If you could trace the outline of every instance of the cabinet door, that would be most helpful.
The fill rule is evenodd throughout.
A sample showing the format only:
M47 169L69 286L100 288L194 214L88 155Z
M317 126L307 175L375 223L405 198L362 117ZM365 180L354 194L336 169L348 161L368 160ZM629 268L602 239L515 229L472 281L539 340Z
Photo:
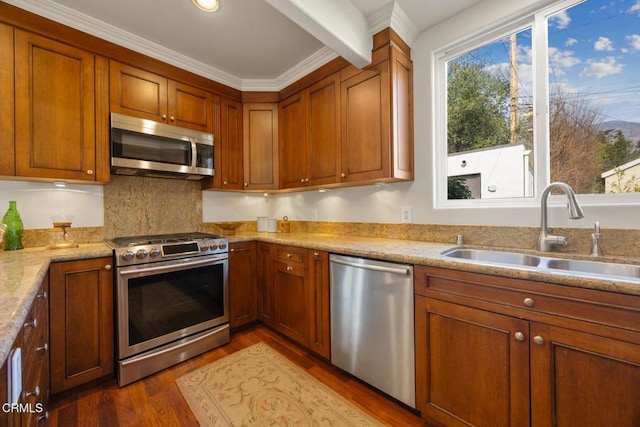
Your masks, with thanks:
M389 62L386 61L365 70L342 82L341 86L342 126L342 181L347 182L371 180L388 177L390 172L390 95Z
M241 103L224 98L221 99L221 141L219 142L221 146L221 159L216 165L216 172L220 171L222 189L237 190L243 189L243 112Z
M531 369L532 391L531 414L532 425L575 426L637 426L640 422L640 399L638 399L638 384L640 384L640 345L616 340L537 323L531 323Z
M14 117L15 113L14 106L14 32L13 28L0 23L0 52L2 52L2 59L0 62L0 151L2 154L0 157L0 175L10 176L15 174L15 162Z
M230 244L229 251L229 285L230 327L235 328L257 320L257 289L256 266L256 242L249 242L247 243L236 243Z
M161 76L113 61L110 61L110 99L111 111L114 112L166 123L168 122L168 80Z
M274 301L273 278L273 244L265 243L261 242L257 244L258 288L258 307L259 319L264 323L268 325L273 325L274 321Z
M330 290L329 281L329 260L328 253L324 251L310 251L309 268L309 283L311 298L309 309L309 322L310 326L309 335L309 343L311 350L329 360L331 353L330 340L330 317L329 294Z
M340 102L340 76L338 72L310 86L308 90L309 142L309 185L323 185L340 182L341 158Z
M93 55L85 51L16 29L16 50L15 54L16 70L16 175L43 178L55 178L79 180L94 180L96 156L95 93L95 59Z
M243 145L244 167L244 190L267 190L278 189L278 104L264 103L248 103L243 105Z
M113 281L111 267L112 257L55 263L50 266L50 282L51 392L54 394L112 374L114 370L114 346Z
M416 296L415 300L416 330L416 392L417 408L427 417L446 426L529 426L529 325L527 321L432 299Z
M309 148L308 139L309 131L306 92L300 92L279 103L279 154L280 176L280 188L293 188L306 186L309 182Z
M208 92L192 86L170 80L168 82L168 123L183 127L210 133L213 131L213 95Z
M303 345L308 346L309 328L309 290L307 272L306 268L280 262L274 262L274 280L273 284L274 292L274 325L279 331Z

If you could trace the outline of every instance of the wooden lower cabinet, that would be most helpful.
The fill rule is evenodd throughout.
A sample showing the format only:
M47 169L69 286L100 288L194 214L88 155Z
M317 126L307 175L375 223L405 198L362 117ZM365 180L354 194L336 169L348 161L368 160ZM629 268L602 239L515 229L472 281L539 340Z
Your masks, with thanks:
M325 358L330 358L329 278L328 252L315 251L297 247L259 242L257 246L258 270L258 307L259 319L264 323Z
M230 327L234 328L248 324L258 319L256 264L257 259L256 242L244 242L242 243L231 243L229 246L229 305Z
M416 312L416 397L418 409L428 418L448 426L520 426L529 424L529 371L528 367L529 347L527 342L517 340L514 336L518 332L528 337L529 322L520 319L418 296L415 300Z
M430 421L450 426L640 426L640 400L637 396L640 382L640 297L558 285L426 267L415 266L416 348L416 383L417 409Z
M114 317L113 304L114 300L113 279L111 266L112 257L52 263L50 267L51 390L52 395L72 388L114 374Z

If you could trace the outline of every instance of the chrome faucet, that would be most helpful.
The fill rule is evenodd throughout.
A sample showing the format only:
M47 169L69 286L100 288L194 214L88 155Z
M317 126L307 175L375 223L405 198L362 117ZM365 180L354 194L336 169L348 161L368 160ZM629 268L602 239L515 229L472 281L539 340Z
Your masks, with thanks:
M590 236L592 236L592 246L590 252L590 256L598 257L599 256L604 256L600 244L600 237L601 235L600 230L600 226L597 220L594 225L594 233Z
M562 182L555 182L548 185L543 191L541 199L541 225L536 248L540 251L549 252L554 245L561 245L566 246L568 242L566 237L553 235L549 234L547 223L547 202L550 192L555 189L560 189L565 193L568 199L568 213L570 219L582 219L584 215L576 199L573 189L568 185Z

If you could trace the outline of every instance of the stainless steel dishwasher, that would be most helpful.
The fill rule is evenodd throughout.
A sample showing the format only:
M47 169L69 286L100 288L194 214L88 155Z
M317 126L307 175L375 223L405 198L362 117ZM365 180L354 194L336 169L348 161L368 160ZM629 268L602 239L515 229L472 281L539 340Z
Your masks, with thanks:
M413 286L413 266L331 254L330 259L331 346L331 363L415 409L414 317Z

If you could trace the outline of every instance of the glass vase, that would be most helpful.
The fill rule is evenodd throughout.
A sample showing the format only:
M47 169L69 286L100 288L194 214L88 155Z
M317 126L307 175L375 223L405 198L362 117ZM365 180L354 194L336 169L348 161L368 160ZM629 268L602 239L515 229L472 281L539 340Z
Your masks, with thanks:
M4 250L17 250L23 248L22 241L23 227L23 223L16 207L16 201L9 201L9 208L2 219L2 223L6 225Z

